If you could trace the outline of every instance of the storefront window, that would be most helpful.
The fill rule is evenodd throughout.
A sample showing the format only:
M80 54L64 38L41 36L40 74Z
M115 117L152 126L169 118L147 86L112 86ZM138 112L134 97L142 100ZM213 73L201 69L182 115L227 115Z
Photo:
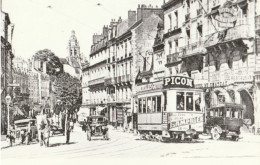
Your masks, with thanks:
M143 113L146 113L146 98L143 98L143 105L142 103L143 107Z
M200 105L201 103L201 98L200 93L194 93L195 107L195 111L201 111Z
M177 92L177 110L184 110L184 92Z
M186 95L186 110L189 111L193 111L193 93L191 92L187 92Z
M151 113L152 111L152 99L153 98L149 97L147 99L147 113Z
M156 104L157 108L157 112L161 112L161 96L157 96L157 103Z

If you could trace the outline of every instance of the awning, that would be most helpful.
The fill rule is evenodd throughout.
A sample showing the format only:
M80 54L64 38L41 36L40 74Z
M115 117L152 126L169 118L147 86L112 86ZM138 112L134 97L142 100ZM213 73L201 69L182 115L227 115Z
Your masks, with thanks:
M77 113L78 115L83 114L89 114L90 113L90 109L86 107L82 108L84 107L80 107L80 109Z

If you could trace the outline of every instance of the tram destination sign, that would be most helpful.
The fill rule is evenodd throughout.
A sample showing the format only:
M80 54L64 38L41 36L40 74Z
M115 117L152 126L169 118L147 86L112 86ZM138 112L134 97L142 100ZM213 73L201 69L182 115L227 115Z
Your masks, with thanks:
M194 88L194 80L190 78L186 77L178 76L170 76L172 77L168 77L164 78L163 83L163 87L166 88Z

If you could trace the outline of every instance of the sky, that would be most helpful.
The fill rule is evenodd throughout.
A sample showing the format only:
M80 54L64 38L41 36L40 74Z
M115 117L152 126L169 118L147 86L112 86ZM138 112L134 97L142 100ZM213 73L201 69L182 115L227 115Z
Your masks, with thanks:
M127 18L128 10L137 10L138 4L144 4L148 5L150 4L155 7L156 5L160 7L163 3L163 0L2 0L2 10L9 14L10 19L14 26L13 40L12 43L15 56L25 58L23 59L28 59L34 55L38 50L49 49L55 53L58 57L65 58L68 56L67 47L72 30L75 30L75 33L80 45L81 52L86 58L89 55L92 42L92 35L95 33L101 34L103 26L109 24L112 18L118 20L120 15L123 20Z

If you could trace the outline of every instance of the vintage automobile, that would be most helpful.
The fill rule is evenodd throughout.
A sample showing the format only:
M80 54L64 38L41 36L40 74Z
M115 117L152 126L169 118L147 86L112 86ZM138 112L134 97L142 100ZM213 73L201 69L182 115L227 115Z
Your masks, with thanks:
M243 109L244 109L242 105L233 103L226 103L211 108L207 110L207 114L205 128L207 132L211 134L212 138L212 139L217 140L221 137L226 138L227 136L231 136L232 140L237 141L238 141L240 133L240 129L243 125L242 113Z
M90 142L92 138L93 137L103 137L103 139L108 140L109 140L108 131L107 123L107 119L103 116L90 116L88 117L87 118L87 126L88 124L87 133L87 138Z
M37 140L37 132L36 119L21 119L23 120L18 120L14 122L15 130L15 139L20 140L21 140L21 143L29 144L31 141L36 140Z

